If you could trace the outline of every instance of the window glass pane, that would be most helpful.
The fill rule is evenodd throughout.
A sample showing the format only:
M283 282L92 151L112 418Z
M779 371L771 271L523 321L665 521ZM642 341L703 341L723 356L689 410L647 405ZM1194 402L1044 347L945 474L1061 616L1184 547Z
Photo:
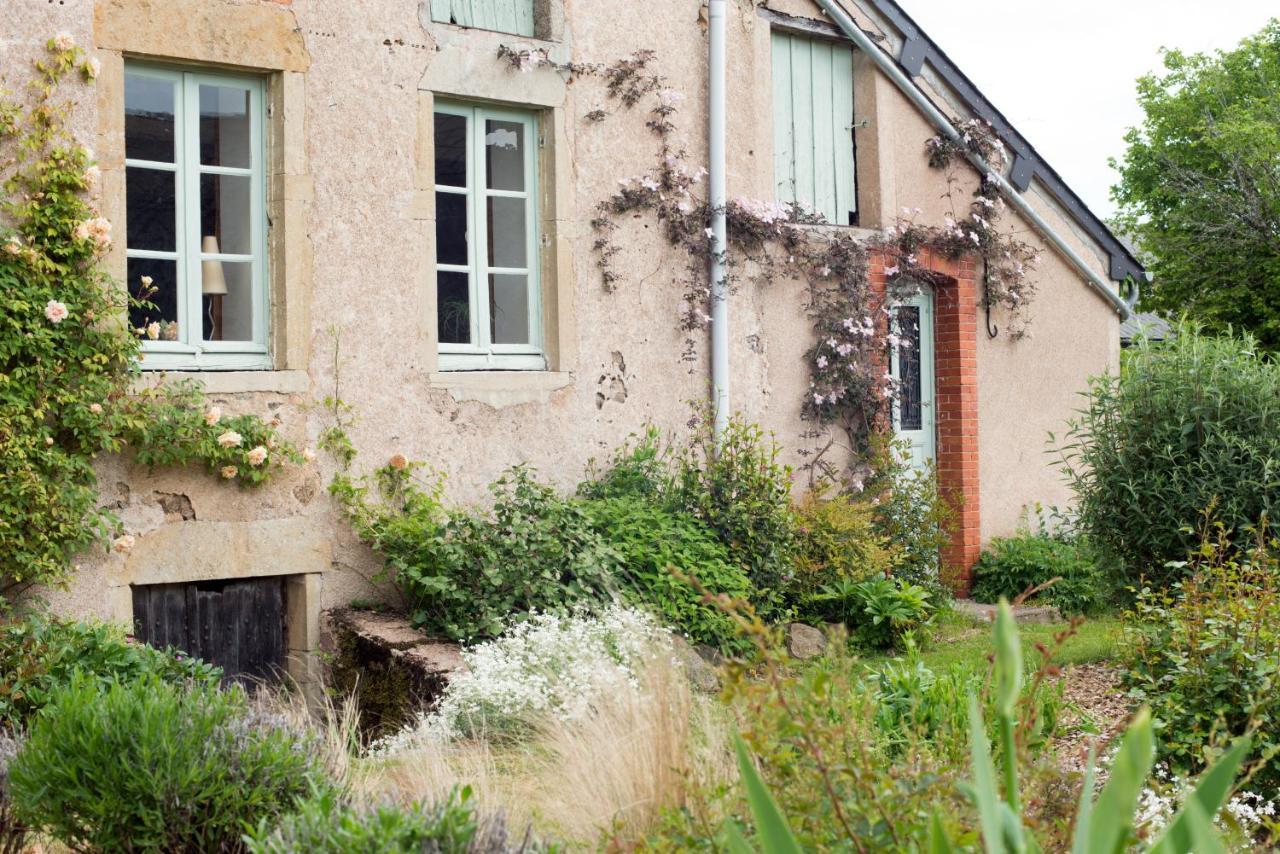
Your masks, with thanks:
M439 342L450 344L466 344L471 342L470 327L470 307L469 276L464 273L442 271L437 273L437 305Z
M915 306L899 306L895 312L900 340L897 350L898 363L900 430L922 430L922 391L920 349L920 309Z
M127 248L166 251L176 251L176 212L175 173L137 167L128 167L126 171L127 227Z
M488 201L489 264L493 267L525 268L527 261L526 200L521 198L490 197Z
M467 187L467 121L465 117L448 114L438 113L434 116L435 182L439 185L458 187Z
M199 89L200 125L200 160L201 164L247 168L251 166L251 149L250 94L248 89L238 86L201 85Z
M485 141L487 186L491 189L521 191L525 190L524 167L525 126L517 122L494 120L487 120Z
M436 229L437 263L462 265L469 264L467 209L468 196L460 194L436 192Z
M502 274L491 274L490 281L491 334L494 344L530 344L529 323L528 280L526 275Z
M159 340L179 340L177 297L177 261L130 258L127 262L127 280L130 293L134 299L149 302L147 306L130 306L130 327L144 329L153 322L159 323L158 336ZM150 292L141 282L143 276L149 276L152 280Z
M213 261L202 261L202 322L204 339L211 341L228 341L247 342L253 340L253 317L256 309L253 284L253 264L248 262Z
M201 251L234 254L250 254L252 250L251 181L249 176L205 174L200 176L201 196ZM209 242L211 236L215 239L216 245Z
M175 122L174 117L175 81L125 73L125 145L127 158L169 162L174 160Z

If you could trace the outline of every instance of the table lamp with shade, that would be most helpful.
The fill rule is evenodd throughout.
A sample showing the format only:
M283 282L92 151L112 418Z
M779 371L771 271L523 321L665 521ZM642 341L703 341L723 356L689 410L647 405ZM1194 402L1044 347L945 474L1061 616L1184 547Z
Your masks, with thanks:
M223 298L228 292L223 266L221 260L205 258L202 262L202 294L209 298L208 316L211 324L209 340L222 340L222 322ZM202 252L206 255L215 255L220 253L217 237L209 235L202 237Z

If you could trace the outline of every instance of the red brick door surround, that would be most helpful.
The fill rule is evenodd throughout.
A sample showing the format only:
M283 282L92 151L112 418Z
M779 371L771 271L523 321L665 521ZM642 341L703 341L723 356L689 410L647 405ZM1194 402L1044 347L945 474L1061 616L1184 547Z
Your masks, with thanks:
M977 328L977 297L976 264L974 258L949 259L921 251L920 265L935 273L935 383L936 461L940 492L954 509L950 543L942 552L944 576L957 595L967 595L971 586L973 566L981 552L980 523L976 332ZM884 294L887 287L883 254L873 252L869 259L869 280L872 288Z

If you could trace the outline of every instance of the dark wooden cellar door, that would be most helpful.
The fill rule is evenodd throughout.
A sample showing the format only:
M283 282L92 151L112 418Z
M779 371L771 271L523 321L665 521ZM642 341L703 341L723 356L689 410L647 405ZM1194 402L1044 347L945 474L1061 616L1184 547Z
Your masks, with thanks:
M133 587L134 631L138 639L158 648L172 647L221 667L227 680L248 683L279 680L284 671L286 643L284 577L262 578L139 586Z

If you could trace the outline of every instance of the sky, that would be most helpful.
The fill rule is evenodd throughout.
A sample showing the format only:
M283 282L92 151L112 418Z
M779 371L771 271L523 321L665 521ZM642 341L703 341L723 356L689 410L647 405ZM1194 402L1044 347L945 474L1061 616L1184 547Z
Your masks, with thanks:
M977 4L946 0L901 0L901 5L1097 214L1108 218L1114 211L1108 192L1116 177L1106 160L1124 154L1123 134L1142 120L1133 85L1139 76L1161 68L1160 47L1175 47L1187 52L1227 49L1261 29L1270 17L1280 17L1280 2L1269 0L1062 0L983 0Z

